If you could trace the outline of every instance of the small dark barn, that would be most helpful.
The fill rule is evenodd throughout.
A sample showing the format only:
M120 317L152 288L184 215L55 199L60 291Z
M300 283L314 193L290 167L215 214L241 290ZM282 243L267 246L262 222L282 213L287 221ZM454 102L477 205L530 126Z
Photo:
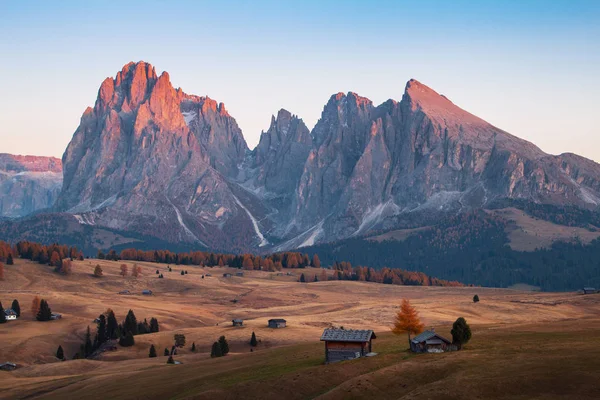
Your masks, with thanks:
M243 326L243 320L241 319L234 319L232 320L232 324L233 326L237 326L239 327Z
M599 292L595 289L596 288L591 287L584 287L583 289L583 293L586 294L594 294Z
M238 272L236 272L236 276L242 277L244 276L244 272L240 271Z
M325 342L325 357L326 363L330 363L340 361L353 359L365 356L372 351L372 339L376 339L375 333L371 330L355 330L333 329L325 329L320 340Z
M411 339L410 345L411 351L419 353L425 352L436 353L442 352L449 351L454 349L450 341L443 337L438 334L432 329L432 330L425 331Z
M232 277L232 274L230 273L225 273L224 272L223 277L227 278Z
M286 327L286 320L284 319L270 319L268 322L268 327L271 328L282 328Z

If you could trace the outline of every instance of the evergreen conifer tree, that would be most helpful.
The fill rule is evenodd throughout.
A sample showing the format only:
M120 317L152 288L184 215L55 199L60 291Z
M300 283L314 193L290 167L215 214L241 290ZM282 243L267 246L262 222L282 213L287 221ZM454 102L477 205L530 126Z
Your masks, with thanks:
M103 314L99 316L97 326L97 346L99 346L106 342L108 340L107 333L107 323L105 315L103 315Z
M39 321L47 321L51 320L52 314L51 310L47 302L43 299L41 299L38 314L37 312L36 319Z
M223 355L221 349L221 347L218 342L214 342L212 346L211 353L211 358L222 357Z
M256 337L255 332L252 332L250 343L251 346L256 347L257 345L257 341Z
M20 318L21 312L20 305L17 299L14 299L12 303L11 307L16 314L18 318L19 316Z
M91 339L91 334L89 326L88 325L85 337L84 352L84 357L86 357L86 358L92 354L93 350L93 345Z
M4 311L4 309L1 302L0 303L0 323L6 323L6 315Z
M157 355L156 350L154 345L152 344L149 351L149 358L153 358L157 357Z
M56 357L60 360L65 360L64 353L63 349L61 345L59 345L56 353Z
M221 349L221 352L224 357L229 352L229 348L228 343L225 337L226 336L221 336L218 342Z
M116 339L120 336L117 332L118 328L118 323L114 313L111 309L108 309L106 313L106 331L107 339Z
M131 332L133 336L134 335L138 334L138 327L137 320L133 311L133 310L130 309L125 319L123 326L124 332Z
M8 265L14 265L14 262L12 254L9 253L7 258L6 263Z

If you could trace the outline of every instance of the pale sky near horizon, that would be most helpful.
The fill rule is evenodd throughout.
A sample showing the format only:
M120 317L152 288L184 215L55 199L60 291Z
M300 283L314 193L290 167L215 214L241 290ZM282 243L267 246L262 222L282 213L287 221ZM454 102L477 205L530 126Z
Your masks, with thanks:
M148 0L141 2L94 1L86 2L62 1L0 2L0 153L62 156L87 106L93 106L102 79L116 74L126 62L143 60L152 63L158 72L169 71L173 85L191 94L206 95L224 104L241 128L251 149L257 144L261 130L267 130L271 115L282 107L301 117L311 130L332 93L353 91L379 104L391 97L400 101L406 81L413 77L443 94L459 106L502 129L530 141L550 153L573 152L600 162L600 133L596 120L600 102L600 1L527 0L519 1L264 1L246 2L184 1L162 2Z

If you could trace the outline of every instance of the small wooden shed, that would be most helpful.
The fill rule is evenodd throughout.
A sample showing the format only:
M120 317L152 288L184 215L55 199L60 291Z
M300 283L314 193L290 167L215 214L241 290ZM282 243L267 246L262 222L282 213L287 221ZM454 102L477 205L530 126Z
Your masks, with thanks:
M237 273L236 271L236 276L242 277L244 276L244 272L242 271L238 271Z
M8 309L4 310L6 320L15 320L17 319L17 315L15 311L12 309Z
M228 278L232 277L232 274L230 273L225 273L224 272L223 277Z
M0 363L0 370L7 371L12 371L16 369L17 367L18 366L14 363L10 362Z
M239 327L243 326L243 320L241 319L233 319L232 321L232 325L235 327Z
M320 340L325 342L325 359L326 363L339 362L337 361L349 360L362 357L372 352L372 339L376 339L376 334L371 330L350 330L329 328L324 330Z
M270 319L268 322L268 327L271 328L282 328L286 327L286 320L284 319Z
M432 329L423 332L411 339L410 344L411 351L419 353L427 352L432 353L438 353L447 351L454 350L453 346L449 340L436 333L434 329Z
M584 287L583 290L583 294L592 294L599 293L597 292L599 291L592 287Z

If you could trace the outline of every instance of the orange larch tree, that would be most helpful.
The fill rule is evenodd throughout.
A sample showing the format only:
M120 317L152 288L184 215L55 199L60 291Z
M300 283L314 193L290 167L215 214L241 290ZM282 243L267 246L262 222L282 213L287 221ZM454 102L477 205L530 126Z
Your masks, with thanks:
M424 325L420 320L417 310L413 307L407 299L403 299L400 309L395 318L394 325L392 332L398 335L406 333L408 334L409 346L411 334L418 334L423 331Z
M36 295L33 299L32 302L31 307L31 311L34 317L36 316L40 308L41 299Z

